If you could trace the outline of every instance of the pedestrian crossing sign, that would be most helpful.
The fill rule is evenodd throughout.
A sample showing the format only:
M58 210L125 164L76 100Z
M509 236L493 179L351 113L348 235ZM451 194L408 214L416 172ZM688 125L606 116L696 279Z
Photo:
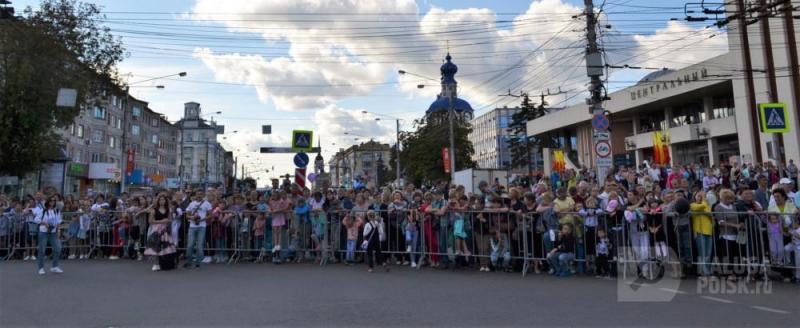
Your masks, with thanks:
M299 152L301 151L306 152L312 151L313 131L307 130L293 130L292 137L292 150Z
M784 133L789 131L789 113L785 103L763 103L759 105L759 117L761 125L761 131L765 133Z

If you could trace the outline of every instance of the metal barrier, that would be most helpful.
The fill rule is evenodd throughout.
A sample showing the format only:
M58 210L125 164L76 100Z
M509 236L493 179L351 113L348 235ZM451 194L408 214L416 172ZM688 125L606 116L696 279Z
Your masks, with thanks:
M520 213L506 209L423 211L412 209L374 211L376 220L383 222L384 236L379 248L387 264L441 267L473 267L527 273L548 268L562 274L576 273L615 274L620 267L623 274L660 275L668 265L678 274L719 275L752 279L772 274L800 278L800 232L795 214L758 212L664 213L604 213L600 211ZM321 265L339 262L364 262L368 256L362 247L368 212L362 209L294 213L290 210L283 224L274 224L270 213L255 211L230 211L210 212L202 236L191 229L185 217L175 217L169 225L155 227L148 224L148 213L113 212L109 211L64 213L59 235L63 245L63 257L74 259L118 257L140 259L154 240L149 237L154 233L164 233L180 254L188 253L187 241L202 239L202 258L216 263L235 263L241 261L299 262L313 259ZM11 213L0 214L0 260L26 259L36 255L38 231L31 213Z

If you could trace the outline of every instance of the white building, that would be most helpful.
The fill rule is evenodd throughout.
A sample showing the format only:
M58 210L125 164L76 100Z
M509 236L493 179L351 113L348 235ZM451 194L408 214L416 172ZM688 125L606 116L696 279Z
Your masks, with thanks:
M511 154L508 146L508 142L512 134L507 130L512 121L512 116L520 110L518 107L511 108L506 107L502 108L496 108L471 120L471 124L472 130L468 137L474 148L474 153L471 158L477 163L479 168L488 169L509 169L511 164Z
M727 73L734 59L730 53L675 71L669 70L653 72L634 85L610 94L610 100L604 101L604 108L609 112L612 154L617 162L640 165L645 160L652 160L653 130L668 131L670 136L670 152L673 163L686 163L699 162L707 165L720 163L740 154L737 131L738 116L746 114L734 107L734 95L731 79L714 77ZM530 136L539 136L547 132L557 134L560 148L575 165L594 167L594 156L592 136L591 116L587 105L580 103L528 122L527 130Z
M175 124L180 128L179 139L181 153L179 166L181 185L189 184L197 186L205 185L212 186L224 186L228 181L227 173L231 171L225 158L226 151L217 140L217 135L224 134L224 126L218 125L212 120L207 122L202 116L200 104L195 102L186 102L184 110L184 117Z
M744 163L776 162L779 153L782 161L800 161L800 76L797 55L800 50L796 41L799 37L796 20L784 13L784 2L768 1L769 18L759 18L758 1L744 1L747 11L744 25L737 17L737 1L728 2L729 32L729 53L674 71L662 71L651 74L635 85L608 95L611 99L603 103L604 108L611 113L611 146L615 161L626 158L635 159L636 165L652 157L652 130L668 131L670 136L670 153L673 164L697 162L713 165L732 160ZM574 163L594 166L591 120L586 104L578 104L528 123L528 133L535 136L548 132L559 134L563 150ZM789 131L782 134L762 133L759 128L758 103L782 102L787 105ZM751 70L746 69L746 54L750 56ZM748 72L752 72L752 92L749 87ZM793 7L800 7L800 1L792 0ZM748 47L743 46L745 34L748 40ZM771 57L773 64L771 69L767 59ZM771 146L778 143L779 152Z

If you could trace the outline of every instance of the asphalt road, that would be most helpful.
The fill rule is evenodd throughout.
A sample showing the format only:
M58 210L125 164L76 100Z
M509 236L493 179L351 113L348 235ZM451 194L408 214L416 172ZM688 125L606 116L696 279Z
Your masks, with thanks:
M309 264L278 265L260 264L212 265L199 269L152 273L148 263L125 261L65 261L62 266L66 274L37 276L33 262L0 262L0 327L37 326L110 327L153 326L491 326L754 326L798 326L800 321L800 286L776 282L766 294L755 295L698 293L696 281L685 281L676 289L645 286L641 290L675 296L670 302L618 302L618 282L590 277L557 278L545 276L465 271L449 272L426 269L393 268L390 272L367 273L364 266L329 265L323 268Z

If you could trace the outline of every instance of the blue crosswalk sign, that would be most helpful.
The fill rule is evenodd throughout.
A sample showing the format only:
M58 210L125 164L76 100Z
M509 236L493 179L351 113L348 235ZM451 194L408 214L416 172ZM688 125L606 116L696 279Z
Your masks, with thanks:
M292 139L292 149L295 151L299 151L310 152L312 149L313 131L307 130L293 130Z
M759 116L762 132L769 133L784 133L789 131L789 113L785 103L764 103L759 105Z

